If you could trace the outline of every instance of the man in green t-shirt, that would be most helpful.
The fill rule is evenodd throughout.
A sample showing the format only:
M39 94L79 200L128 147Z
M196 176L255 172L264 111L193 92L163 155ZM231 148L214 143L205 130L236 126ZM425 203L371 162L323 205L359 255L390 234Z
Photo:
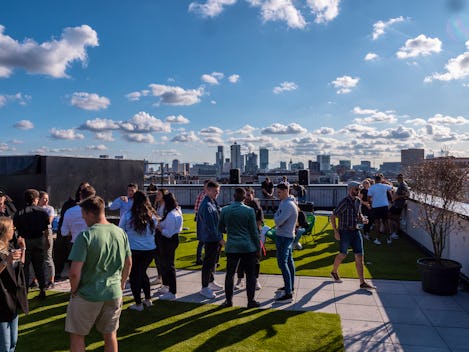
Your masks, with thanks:
M104 209L104 201L99 196L92 196L79 203L83 218L89 228L78 235L75 240L69 258L72 262L69 273L71 292L71 296L67 311L65 330L70 333L70 348L72 352L85 351L85 336L88 335L93 325L103 336L106 351L118 351L117 333L122 303L122 291L129 275L132 263L131 258L131 253L126 232L106 220Z

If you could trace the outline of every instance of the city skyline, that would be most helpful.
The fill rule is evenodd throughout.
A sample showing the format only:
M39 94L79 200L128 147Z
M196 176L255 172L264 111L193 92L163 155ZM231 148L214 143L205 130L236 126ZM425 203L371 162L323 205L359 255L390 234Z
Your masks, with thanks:
M280 161L307 162L319 155L330 155L331 164L350 159L354 165L368 159L376 168L384 161L400 161L400 149L419 148L438 156L442 149L457 157L466 156L469 149L469 64L469 6L465 0L450 0L438 2L417 1L263 0L225 0L112 2L107 0L63 4L47 0L42 2L5 0L0 3L0 117L4 127L0 137L0 155L37 154L63 156L97 157L102 154L169 163L174 159L192 163L215 162L218 145L224 146L226 158L235 141L243 155L254 152L260 157L260 148L269 149L269 168L279 167Z

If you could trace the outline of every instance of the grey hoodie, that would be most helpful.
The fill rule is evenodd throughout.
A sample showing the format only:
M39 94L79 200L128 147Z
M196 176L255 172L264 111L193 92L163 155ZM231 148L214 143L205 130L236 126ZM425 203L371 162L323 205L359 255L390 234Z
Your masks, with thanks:
M279 207L274 216L274 219L276 227L276 235L285 237L294 238L295 236L295 229L297 221L298 213L298 208L296 204L293 195L288 197L280 202Z

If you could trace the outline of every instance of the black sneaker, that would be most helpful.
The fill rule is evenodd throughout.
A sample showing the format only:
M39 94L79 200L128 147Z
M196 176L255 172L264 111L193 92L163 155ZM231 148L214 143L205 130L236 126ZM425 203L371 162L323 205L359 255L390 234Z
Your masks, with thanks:
M220 305L222 309L223 308L228 308L233 306L233 303L230 301L225 301Z
M286 293L281 296L275 299L276 302L281 303L289 303L293 301L293 297L292 294L286 294Z
M275 291L278 292L283 292L281 291L285 292L285 287L280 287L282 288L279 288ZM295 291L293 287L292 289L292 293L296 292Z
M39 300L45 300L46 298L46 292L43 290L41 290L38 296L37 296Z
M260 307L260 303L254 300L249 302L248 303L247 308L256 308Z
M364 283L360 284L360 287L361 289L372 290L376 289L376 287L371 285L366 282L362 282Z
M330 273L330 274L332 278L333 278L336 283L341 283L342 281L338 274L339 273L333 272Z

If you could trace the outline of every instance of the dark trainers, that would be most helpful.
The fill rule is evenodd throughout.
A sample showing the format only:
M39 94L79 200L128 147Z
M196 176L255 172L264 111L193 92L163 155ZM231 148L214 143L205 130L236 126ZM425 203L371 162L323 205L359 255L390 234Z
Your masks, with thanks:
M260 307L260 303L254 300L252 301L251 301L247 304L247 308L256 308Z
M228 308L233 306L233 305L232 301L228 301L226 300L220 305L222 309L223 308Z
M279 288L275 291L278 292L285 292L285 287L280 287L282 288ZM293 287L292 289L292 293L295 291Z
M293 297L292 294L283 294L283 295L275 299L276 302L281 303L289 303L293 301Z
M335 282L340 283L342 282L341 278L339 277L338 273L334 272L331 272L330 274L332 278L333 278Z
M366 282L362 282L364 283L360 284L360 288L363 289L371 290L376 289L376 287L371 285Z

